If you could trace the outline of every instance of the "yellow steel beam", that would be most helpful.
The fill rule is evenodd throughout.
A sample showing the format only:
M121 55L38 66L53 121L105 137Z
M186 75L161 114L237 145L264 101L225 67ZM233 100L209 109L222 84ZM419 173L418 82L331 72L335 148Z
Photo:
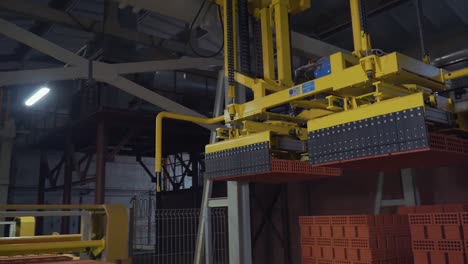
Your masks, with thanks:
M11 244L23 244L38 243L57 242L61 242L80 241L81 239L81 235L79 234L74 234L70 235L50 235L36 236L16 237L12 237L0 238L0 245Z
M360 17L360 8L359 4L360 0L351 0L350 2L352 23L353 39L354 46L354 50L353 54L358 57L362 57L361 50L362 52L362 44L361 39L362 25Z
M19 205L0 205L0 210L92 210L90 211L97 210L103 210L105 207L105 205L36 205L38 204L30 205L25 205L21 204L21 205L17 204Z
M292 69L291 58L290 31L289 25L288 0L273 0L272 3L273 8L275 17L274 18L276 33L276 44L277 58L278 80L279 84L288 87L295 85L292 79L292 74L291 67Z
M262 123L250 121L243 121L243 132L251 134L252 133L256 133L266 131L270 131L276 134L286 136L290 136L296 134L299 136L303 135L307 135L306 129L301 128L295 123L276 121L278 122L268 122Z
M468 68L465 68L458 70L447 73L444 76L446 80L450 80L457 79L465 77L468 77Z
M258 143L269 142L271 145L271 131L265 131L263 132L255 133L250 135L242 136L236 139L228 140L221 141L213 144L206 145L205 150L206 153L211 153L231 149L233 148L246 146Z
M223 122L224 120L224 116L221 116L213 118L207 118L192 116L173 113L167 112L160 112L156 118L156 128L155 126L156 131L155 148L155 173L161 173L162 169L162 123L163 119L172 119L182 121L193 122L191 123L210 125Z
M371 50L370 42L370 38L368 33L364 32L361 19L361 0L350 0L350 6L352 22L353 40L354 46L354 50L353 54L359 58L365 56L365 52Z
M129 234L128 230L123 230L122 227L127 228L129 224L127 208L122 205L118 204L112 205L106 205L106 217L107 215L106 234L105 236L106 240L106 260L113 263L119 263L119 261L126 261L128 258L128 246Z
M57 242L38 243L26 244L5 244L0 247L0 256L11 256L15 255L36 254L51 254L62 253L85 252L89 248L95 249L96 248L105 248L105 240L92 240L90 241L79 241Z
M19 237L26 236L34 236L35 234L35 217L27 216L21 216L23 217L19 217L16 219L17 223L16 236L21 236Z
M262 56L263 64L264 78L268 80L275 80L276 78L274 64L273 46L272 31L271 12L270 8L264 8L260 10L261 31L262 35Z

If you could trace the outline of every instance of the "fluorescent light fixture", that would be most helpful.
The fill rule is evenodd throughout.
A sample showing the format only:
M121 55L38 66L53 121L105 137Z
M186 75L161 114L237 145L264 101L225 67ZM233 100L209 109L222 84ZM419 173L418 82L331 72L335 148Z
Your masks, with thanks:
M25 105L27 106L31 106L35 104L37 102L43 97L49 93L50 89L46 87L43 87L38 90L38 91L25 101Z

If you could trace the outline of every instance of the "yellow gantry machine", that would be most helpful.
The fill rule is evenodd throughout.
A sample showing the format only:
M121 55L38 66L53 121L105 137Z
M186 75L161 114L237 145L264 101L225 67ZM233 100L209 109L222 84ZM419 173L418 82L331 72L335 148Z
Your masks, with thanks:
M339 52L317 62L315 74L310 80L303 83L294 83L292 76L289 15L309 9L310 1L304 0L215 0L222 7L225 48L225 71L228 84L228 95L231 101L224 111L224 116L209 119L162 112L157 116L156 135L156 172L161 173L162 121L165 117L202 124L217 124L225 121L217 130L218 143L206 145L206 174L213 179L260 173L271 169L271 160L279 159L308 161L312 166L335 164L351 160L422 150L430 148L430 132L449 129L455 129L462 133L468 131L468 113L459 112L452 97L439 95L450 88L450 80L468 76L468 69L449 72L435 67L421 60L414 59L396 52L388 54L372 49L370 36L365 28L360 0L350 0L354 49L351 55ZM249 75L249 70L242 66L250 59L246 16L251 16L260 24L262 77ZM236 103L236 89L240 84L253 91L253 99L244 103Z
M112 263L129 264L131 261L128 255L128 213L126 208L122 205L114 205L0 205L0 218L4 218L17 217L20 221L20 225L15 236L9 237L0 237L0 257L7 256L19 256L23 255L32 257L34 255L52 254L56 255L67 254L73 254L80 253L79 257L86 259L93 259L100 260ZM67 234L35 235L35 219L38 217L63 217L80 217L80 233L76 234Z

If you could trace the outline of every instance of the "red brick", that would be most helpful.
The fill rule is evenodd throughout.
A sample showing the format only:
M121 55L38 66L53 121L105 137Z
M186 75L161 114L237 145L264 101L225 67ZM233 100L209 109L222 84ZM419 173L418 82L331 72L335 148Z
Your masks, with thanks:
M437 243L436 250L447 252L462 252L464 251L464 247L463 242L462 240L438 240Z
M320 237L320 226L316 225L312 225L314 226L311 226L311 233L313 237Z
M443 205L443 208L444 212L463 212L467 210L468 208L468 206L463 204L450 204L448 205Z
M412 243L412 249L415 251L431 251L436 250L437 245L436 241L430 240L413 240Z
M331 259L317 259L316 262L318 264L334 264L334 261Z
M376 239L377 245L378 246L374 248L385 249L387 245L386 237L384 236L380 236L382 237L377 237Z
M316 259L312 257L302 257L301 262L303 264L316 264Z
M333 259L333 248L331 247L321 247L321 257L325 259Z
M324 226L320 226L320 237L327 238L331 238L332 236L332 229L330 225L322 225Z
M323 246L327 247L331 247L332 245L332 239L330 238L317 238L315 241L316 245L321 247Z
M398 236L400 237L395 237L396 247L398 249L411 249L411 241L410 237L406 236Z
M375 216L373 215L349 215L348 217L348 221L350 225L375 225Z
M300 225L307 224L314 224L314 217L312 216L299 216L299 221Z
M389 249L396 249L396 241L395 237L391 236L387 237L386 238L386 248Z
M349 225L344 227L345 229L345 237L348 238L355 238L357 237L356 232L356 227L351 225Z
M406 215L410 214L415 213L415 207L414 207L403 206L398 208L397 213L399 215Z
M332 233L334 238L345 238L345 233L344 226L342 225L333 225L332 228Z
M332 246L336 248L339 247L345 248L350 247L350 239L342 238L333 238L332 241Z
M347 252L347 256L349 260L354 261L358 261L359 259L359 254L358 249L348 249Z
M461 224L464 225L468 225L468 212L465 212L460 214L461 220Z
M347 260L336 260L335 259L334 264L353 264L351 261Z
M445 260L445 253L440 251L433 251L429 253L431 254L430 255L431 263L439 263L443 264L446 263Z
M460 228L462 228L463 236L465 239L466 240L468 240L468 225L464 225Z
M461 240L462 238L461 233L461 227L458 225L445 225L442 230L443 232L443 237L444 239L453 240Z
M314 251L313 246L308 246L302 245L301 247L302 257L314 257L315 255L314 256Z
M465 263L465 254L462 252L447 252L446 254L447 256L448 264L454 264L461 263Z
M330 225L331 223L331 217L329 216L315 216L314 219L314 224L319 225Z
M425 214L410 214L409 217L409 224L412 225L430 225L434 224L433 219L433 215L428 213L423 213Z
M427 239L436 240L438 240L443 239L442 230L442 226L440 225L428 225L427 227L426 225L427 235Z
M458 213L435 213L434 215L433 213L434 223L434 224L439 225L460 225L460 214Z
M385 249L359 249L359 260L362 261L385 260L387 253Z
M348 216L344 215L340 215L338 216L331 216L331 224L334 225L343 225L343 226L348 224Z
M311 226L312 225L301 225L300 228L300 233L302 238L305 238L312 237Z
M393 225L394 223L393 219L394 219L393 215L387 214L380 214L382 215L377 215L373 218L375 218L375 224L376 226L385 225Z
M441 205L425 205L421 206L417 206L415 209L415 213L419 214L420 213L428 213L443 212L443 206Z
M337 260L347 260L347 254L346 250L348 249L344 248L336 248L336 247L333 249L334 253L334 259Z
M414 263L415 264L431 264L430 261L430 257L429 252L421 251L415 251L414 253L413 251Z
M412 225L410 229L411 237L414 240L420 240L427 239L425 230L425 226L414 225L413 227Z
M373 239L367 238L361 239L355 238L357 239L351 239L350 242L351 245L349 246L352 248L362 249L366 249L377 248L378 246L377 239Z
M301 238L301 245L307 245L312 246L316 245L315 240L317 238L313 238L307 237L309 238Z

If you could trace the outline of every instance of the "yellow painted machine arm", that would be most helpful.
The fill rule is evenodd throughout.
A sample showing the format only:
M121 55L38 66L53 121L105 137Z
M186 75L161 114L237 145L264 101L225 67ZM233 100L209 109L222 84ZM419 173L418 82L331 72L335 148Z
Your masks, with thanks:
M165 118L182 121L192 122L198 124L210 125L223 122L225 120L223 116L216 117L212 118L208 118L193 116L174 113L168 112L160 112L156 117L155 154L155 173L160 174L162 170L162 122Z

